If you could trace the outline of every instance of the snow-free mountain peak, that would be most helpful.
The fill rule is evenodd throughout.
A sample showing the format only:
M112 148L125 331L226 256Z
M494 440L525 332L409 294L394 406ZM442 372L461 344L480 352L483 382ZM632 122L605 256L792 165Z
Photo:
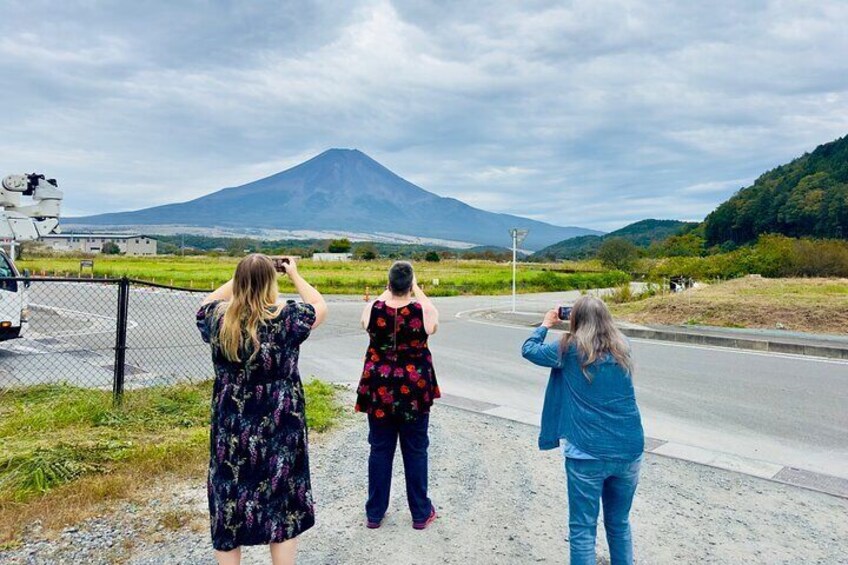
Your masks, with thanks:
M459 241L485 245L510 246L508 231L512 226L531 230L524 247L535 249L575 236L600 233L595 231L577 227L562 227L515 216L484 211L452 198L441 197L407 181L359 150L333 148L280 173L239 186L220 190L194 200L128 212L112 213L74 219L71 223L78 225L111 227L132 226L136 228L159 225L238 229L266 229L347 232L379 234L393 233L426 238Z

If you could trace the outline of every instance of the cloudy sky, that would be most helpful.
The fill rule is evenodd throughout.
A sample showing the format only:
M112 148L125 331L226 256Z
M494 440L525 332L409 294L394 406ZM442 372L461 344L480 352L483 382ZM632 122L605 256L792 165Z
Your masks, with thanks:
M133 2L0 0L0 174L38 170L57 177L65 191L68 215L132 209L187 199L276 173L331 147L356 147L425 189L493 211L511 212L555 223L611 230L644 217L698 219L764 171L848 132L848 2L840 0L798 1L502 1L349 0L334 2Z

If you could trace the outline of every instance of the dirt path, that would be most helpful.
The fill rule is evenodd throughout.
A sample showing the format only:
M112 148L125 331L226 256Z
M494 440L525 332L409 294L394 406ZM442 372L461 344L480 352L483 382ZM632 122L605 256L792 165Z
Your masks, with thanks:
M427 531L413 532L405 502L399 454L390 509L382 529L368 531L364 526L367 445L364 418L352 416L342 428L316 441L312 448L313 479L318 507L318 525L303 536L299 564L510 564L567 562L567 508L561 454L536 450L536 428L439 405L432 416L431 495L442 517ZM653 455L647 455L633 513L636 556L640 563L848 563L848 501L833 497ZM149 505L131 507L68 532L52 543L30 544L0 557L0 563L129 562L137 564L212 563L206 527L205 493L201 484L164 487ZM264 547L245 550L245 563L268 563ZM599 554L605 562L606 544L601 540ZM161 516L170 516L171 530Z

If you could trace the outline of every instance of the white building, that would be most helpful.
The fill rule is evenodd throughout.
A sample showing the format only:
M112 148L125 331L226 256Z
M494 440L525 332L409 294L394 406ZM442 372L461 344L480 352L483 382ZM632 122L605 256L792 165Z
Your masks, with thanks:
M352 258L352 253L313 253L312 257L313 261L320 262L341 262L350 261Z
M104 243L111 242L116 244L122 253L131 256L148 256L157 254L157 240L145 235L137 234L78 233L65 233L61 234L51 234L43 237L40 241L46 246L59 251L71 251L87 253L101 253Z

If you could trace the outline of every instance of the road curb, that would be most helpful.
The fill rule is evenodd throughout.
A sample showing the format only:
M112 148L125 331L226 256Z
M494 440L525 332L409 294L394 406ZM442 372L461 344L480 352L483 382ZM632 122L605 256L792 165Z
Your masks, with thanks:
M687 331L685 327L675 330L619 324L619 329L627 336L633 338L705 346L721 347L767 353L775 353L806 356L842 360L848 360L848 346L830 345L825 343L809 344L770 338L761 338L738 336L723 336ZM483 319L493 323L518 327L538 327L542 313L519 312L515 313L489 309L482 309L461 313L469 318ZM553 329L566 330L566 326L558 324Z
M790 354L848 360L848 348L822 345L813 345L785 342L776 340L718 336L674 331L622 327L621 330L626 336L639 339L647 339L708 346L725 347L763 352Z
M736 473L786 485L805 489L848 500L848 479L752 458L696 447L646 436L644 452L659 456ZM458 396L443 394L439 404L481 415L497 418L538 428L540 416L532 412Z

